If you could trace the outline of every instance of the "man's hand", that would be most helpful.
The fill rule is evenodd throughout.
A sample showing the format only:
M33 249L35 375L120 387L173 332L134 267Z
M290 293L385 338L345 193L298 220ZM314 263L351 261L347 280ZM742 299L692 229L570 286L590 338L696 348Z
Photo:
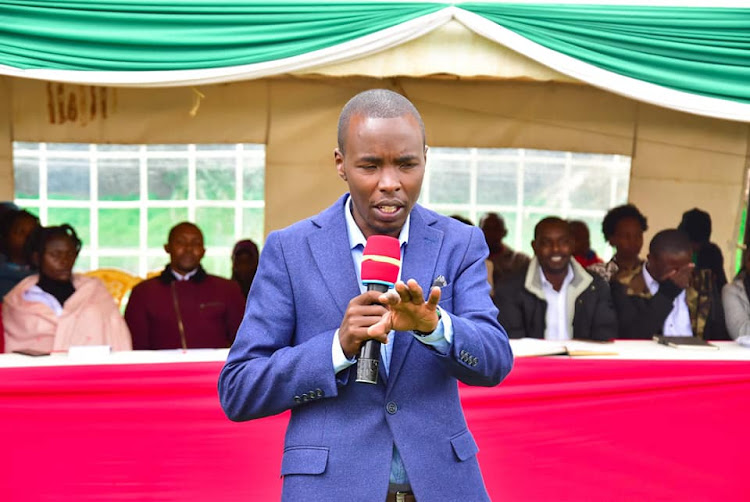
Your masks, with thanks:
M414 330L429 332L436 330L439 320L436 312L441 293L440 287L433 287L426 302L425 302L422 289L415 279L410 279L405 283L401 281L396 283L395 289L379 296L378 300L389 309L380 321L368 328L367 333L373 338L384 335L393 330L405 331Z
M359 353L361 345L369 339L374 339L382 343L388 343L387 335L389 331L381 332L373 334L369 333L369 328L381 321L388 309L379 303L379 298L382 294L376 291L368 291L352 299L349 303L339 329L339 341L346 357L350 359Z
M674 269L669 272L662 278L660 282L666 280L670 280L683 290L688 288L692 276L693 270L695 266L693 263L689 263L684 266L677 269Z

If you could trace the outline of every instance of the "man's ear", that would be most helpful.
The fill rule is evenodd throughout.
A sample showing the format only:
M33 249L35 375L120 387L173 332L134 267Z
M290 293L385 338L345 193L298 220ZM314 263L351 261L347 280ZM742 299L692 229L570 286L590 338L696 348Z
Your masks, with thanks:
M337 147L334 151L334 158L337 171L338 175L342 180L347 181L347 178L344 166L344 154Z
M536 241L534 240L531 241L531 246L534 252L535 257L536 255Z
M31 265L38 269L40 268L40 258L39 253L38 251L34 251L31 255L30 257Z
M165 243L163 247L165 251L167 254L171 254L170 252L170 248L169 243Z

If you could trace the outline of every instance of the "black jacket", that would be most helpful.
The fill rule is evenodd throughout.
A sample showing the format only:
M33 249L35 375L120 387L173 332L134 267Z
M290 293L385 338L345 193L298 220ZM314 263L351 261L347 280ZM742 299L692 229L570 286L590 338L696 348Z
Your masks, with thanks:
M547 305L542 289L538 262L535 257L526 269L497 285L495 291L495 301L499 310L498 319L507 332L510 338L530 337L535 338L544 338L546 323L546 313ZM608 284L598 276L593 276L571 258L574 275L572 283L568 286L569 302L574 301L573 312L573 339L610 340L617 337L617 321L611 298Z
M626 285L613 279L610 284L612 297L619 321L619 338L628 339L651 339L654 335L662 334L664 322L674 307L673 303L675 299L683 290L671 280L661 282L658 291L652 295L642 274L639 270ZM705 339L726 340L730 339L726 329L720 293L712 274L709 270L701 270L695 269L690 285L687 291L687 302L694 336Z

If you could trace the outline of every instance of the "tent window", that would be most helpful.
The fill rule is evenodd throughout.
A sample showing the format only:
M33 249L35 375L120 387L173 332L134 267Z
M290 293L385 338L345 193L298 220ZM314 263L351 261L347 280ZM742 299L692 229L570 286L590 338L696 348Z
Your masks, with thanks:
M263 239L265 146L256 144L131 145L15 142L14 149L15 198L17 204L38 215L45 225L71 223L85 242L76 267L81 270L116 266L142 276L150 271L162 268L168 260L163 248L169 229L177 222L187 220L195 222L204 232L207 252L202 264L211 272L225 277L231 273L230 254L235 240L250 238L261 244Z
M530 244L535 224L545 216L554 215L567 219L580 219L589 224L592 248L602 257L608 259L613 253L601 234L601 222L608 209L627 201L631 160L628 156L521 149L442 148L431 147L428 152L428 164L420 202L441 214L460 214L476 224L485 213L493 211L503 215L509 232L506 241L510 246L528 253L532 252Z

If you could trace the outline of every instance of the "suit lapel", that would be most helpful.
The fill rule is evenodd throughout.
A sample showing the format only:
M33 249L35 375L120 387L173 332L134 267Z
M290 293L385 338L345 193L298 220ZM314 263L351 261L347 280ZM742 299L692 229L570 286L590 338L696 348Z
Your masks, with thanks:
M327 210L313 218L313 222L318 228L307 237L313 259L323 279L324 284L343 316L349 301L360 293L359 287L350 248L345 219L343 213L346 194L335 204Z
M436 221L434 217L422 210L420 206L415 206L412 211L411 216L408 241L402 260L401 280L406 281L411 278L416 279L427 295L435 277L437 260L442 244L443 232L430 226ZM394 344L388 378L388 392L392 387L394 382L413 343L418 343L410 332L399 332L394 338Z

